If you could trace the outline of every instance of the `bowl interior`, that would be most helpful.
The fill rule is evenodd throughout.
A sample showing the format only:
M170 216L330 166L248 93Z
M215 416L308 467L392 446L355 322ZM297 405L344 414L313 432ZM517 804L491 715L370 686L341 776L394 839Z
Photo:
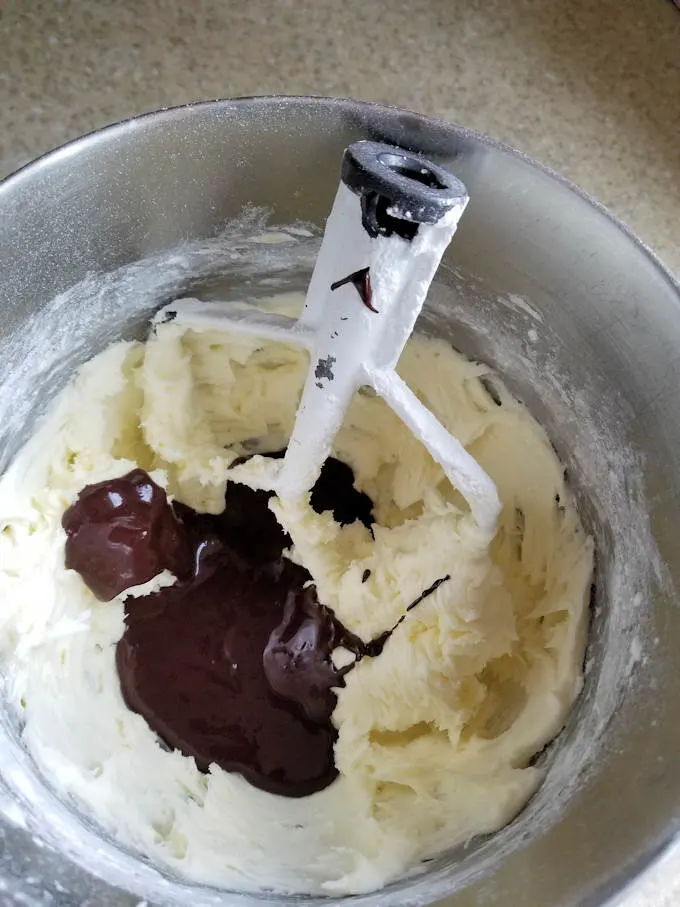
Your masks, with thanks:
M259 99L181 107L122 124L60 149L0 185L0 362L0 472L6 467L49 400L81 363L119 336L139 336L151 311L181 295L237 299L283 288L304 289L336 187L342 149L363 136L423 151L453 171L467 186L472 200L433 286L418 329L448 338L455 347L494 366L547 429L577 492L584 520L597 539L597 572L585 691L558 742L540 757L547 767L546 781L526 808L503 832L430 862L425 872L375 895L345 899L360 904L425 904L448 896L451 907L601 905L622 890L675 836L680 808L680 777L675 769L680 743L680 661L674 656L680 639L678 599L680 496L680 355L680 291L652 257L603 212L564 183L519 156L459 129L397 110L317 99ZM97 831L54 797L36 775L7 716L0 734L3 881L33 903L51 892L58 903L137 904L251 904L254 898L182 885L96 835ZM291 242L266 245L251 242L266 224L301 223L312 228Z

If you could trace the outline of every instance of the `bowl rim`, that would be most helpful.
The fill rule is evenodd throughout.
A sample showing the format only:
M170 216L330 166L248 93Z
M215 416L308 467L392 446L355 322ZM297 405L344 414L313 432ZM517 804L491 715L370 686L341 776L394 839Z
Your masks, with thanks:
M0 179L0 198L5 190L11 188L25 176L27 171L41 169L65 157L75 154L94 139L105 134L109 139L117 133L121 135L148 121L169 118L181 111L197 109L204 110L256 105L263 108L286 105L302 105L322 108L330 106L369 111L384 110L411 115L425 123L519 160L556 181L594 208L644 252L653 265L659 270L676 292L680 295L680 274L676 276L651 247L633 231L631 227L608 208L570 179L511 145L480 132L433 115L425 114L401 106L341 97L314 95L283 95L262 94L197 100L178 105L149 110L105 124L50 149Z

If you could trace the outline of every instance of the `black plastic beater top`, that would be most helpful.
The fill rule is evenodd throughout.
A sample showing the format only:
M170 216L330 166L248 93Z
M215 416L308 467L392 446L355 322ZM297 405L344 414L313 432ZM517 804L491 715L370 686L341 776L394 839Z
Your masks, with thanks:
M366 140L354 143L346 149L343 157L341 175L342 182L361 199L363 226L371 237L398 235L408 240L416 236L419 224L435 224L454 207L467 201L468 195L464 184L445 169L413 152L391 145Z

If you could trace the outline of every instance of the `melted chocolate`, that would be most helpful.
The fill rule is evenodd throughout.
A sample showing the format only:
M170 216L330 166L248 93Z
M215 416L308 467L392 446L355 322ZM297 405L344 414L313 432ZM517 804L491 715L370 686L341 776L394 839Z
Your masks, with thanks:
M293 668L296 699L282 697L269 683L277 665L266 666L266 652L283 619L287 600L294 613L296 596L307 577L305 570L282 560L256 567L225 548L206 557L192 580L145 598L126 601L126 630L117 647L116 660L123 695L127 706L143 715L150 727L169 745L194 758L199 769L205 772L213 761L228 771L236 771L260 789L288 796L304 796L326 787L337 775L333 759L334 732L330 718L335 696L326 688L323 709L305 701L305 690L316 696L315 683L305 683L304 673L324 675L331 683L336 681L325 668L331 653L317 648L304 663L296 663L295 639L290 640L289 660L281 668Z
M288 796L304 796L326 787L338 774L332 757L336 733L330 719L336 700L334 688L342 685L344 671L334 669L330 652L341 643L351 645L354 639L319 601L307 571L281 556L291 542L268 507L269 492L255 491L236 483L229 483L223 514L199 514L185 505L169 502L164 491L139 469L123 477L86 487L62 519L67 533L66 566L76 570L100 599L107 600L168 568L179 577L177 584L149 595L125 600L125 632L117 647L116 660L122 692L128 707L141 714L165 744L193 757L203 772L214 762L229 771L237 771L257 787ZM317 511L332 510L340 522L373 522L371 499L354 489L352 469L332 459L326 463L311 497Z
M343 685L343 676L347 669L337 670L330 659L330 653L340 644L359 654L363 649L361 641L343 627L330 610L319 604L314 586L310 585L288 596L281 621L270 636L263 655L264 672L272 690L285 699L298 705L305 718L313 722L327 723L335 707L336 698L333 688ZM326 657L320 658L319 653L326 653Z
M387 641L406 618L408 612L409 612L437 590L442 584L450 579L450 573L442 577L437 579L428 587L412 602L407 606L406 611L391 628L385 631L365 644L361 643L360 657L376 657L381 654Z
M331 456L325 461L319 477L312 490L310 501L311 505L316 512L332 511L334 520L341 525L347 525L358 520L370 530L375 520L373 514L373 503L370 497L354 487L354 475L351 467Z
M340 644L360 658L379 655L392 629L365 645L320 604L307 571L282 556L290 541L267 506L271 493L232 483L228 485L225 510L220 515L200 514L183 504L172 504L147 474L138 469L121 478L86 487L64 515L67 566L77 570L96 595L105 601L169 568L178 578L176 585L125 602L125 631L117 646L116 661L122 693L128 707L142 715L164 744L194 758L201 772L214 762L226 770L239 772L256 787L295 798L323 789L337 777L332 751L337 735L331 719L336 702L336 691L353 665L336 670L330 653ZM354 488L352 469L330 457L310 497L317 512L331 510L340 523L359 521L372 526L372 500ZM431 593L444 580L439 580L416 601Z
M370 268L366 267L356 271L344 278L332 283L330 289L333 291L351 282L358 292L363 303L372 312L379 313L372 303L372 290L370 278Z

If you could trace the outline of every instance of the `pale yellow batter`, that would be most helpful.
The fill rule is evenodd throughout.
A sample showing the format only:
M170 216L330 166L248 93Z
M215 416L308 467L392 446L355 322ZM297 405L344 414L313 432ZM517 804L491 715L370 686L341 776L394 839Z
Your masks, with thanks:
M560 729L581 686L593 552L565 483L561 465L541 428L486 367L467 361L442 342L415 336L400 361L399 373L495 481L503 506L498 532L488 548L461 498L423 448L378 397L357 394L333 451L354 469L358 486L375 501L375 538L359 523L342 528L307 504L273 507L294 541L290 556L311 571L321 601L333 608L344 625L366 640L395 625L410 603L438 578L451 577L405 617L378 658L364 660L349 674L335 711L337 780L324 791L296 801L268 794L215 767L203 776L190 758L161 748L143 718L124 707L113 658L123 627L123 599L101 604L76 574L63 568L62 513L84 486L143 466L173 496L199 510L222 510L228 466L239 453L280 449L289 435L306 370L306 355L295 349L214 332L196 333L170 324L146 343L118 343L88 363L51 408L40 429L0 482L0 652L8 667L12 697L25 722L24 741L53 785L71 795L123 841L194 879L235 888L337 893L365 891L381 886L440 850L499 828L515 815L541 780L530 760ZM300 301L280 297L273 307L288 312ZM343 664L352 656L337 649L333 658ZM480 379L493 381L493 396Z

